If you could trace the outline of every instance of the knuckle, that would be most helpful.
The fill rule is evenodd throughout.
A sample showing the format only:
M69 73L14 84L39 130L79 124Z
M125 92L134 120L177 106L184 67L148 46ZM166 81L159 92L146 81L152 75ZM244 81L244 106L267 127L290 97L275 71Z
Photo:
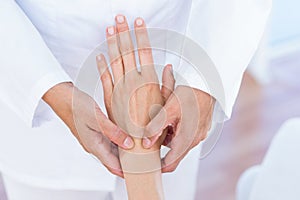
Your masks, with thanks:
M115 143L118 144L122 143L121 142L121 135L120 130L116 127L111 130L110 131L108 134L109 139Z
M117 40L115 36L114 36L107 38L107 44L112 47L113 46L117 46Z
M141 57L142 56L148 56L146 57L152 56L152 49L150 48L142 48L140 49L139 49Z
M102 82L105 83L109 83L111 79L110 80L110 76L108 74L104 73L101 77Z
M131 43L127 42L124 44L123 44L121 48L122 56L125 56L134 52L134 49Z
M111 65L114 66L122 65L122 58L119 56L117 57L113 59L112 58Z

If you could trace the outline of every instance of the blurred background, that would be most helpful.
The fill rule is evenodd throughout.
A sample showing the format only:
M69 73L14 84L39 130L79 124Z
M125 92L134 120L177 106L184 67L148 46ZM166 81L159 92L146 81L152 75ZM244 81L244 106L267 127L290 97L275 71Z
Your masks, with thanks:
M225 125L220 140L210 155L200 162L198 176L198 183L197 200L235 200L236 186L240 176L247 168L261 163L273 137L285 120L300 116L300 11L300 1L294 0L273 0L273 9L265 35L257 52L245 74L238 98L236 103L232 117Z
M244 76L243 82L240 91L234 110L232 117L225 125L220 140L211 154L200 162L198 176L198 187L196 200L231 200L235 199L236 185L240 176L245 170L251 166L261 163L273 137L276 133L283 122L290 118L300 116L300 22L300 1L294 0L273 0L273 9L268 26L260 46L247 71ZM6 200L5 193L0 176L0 200Z

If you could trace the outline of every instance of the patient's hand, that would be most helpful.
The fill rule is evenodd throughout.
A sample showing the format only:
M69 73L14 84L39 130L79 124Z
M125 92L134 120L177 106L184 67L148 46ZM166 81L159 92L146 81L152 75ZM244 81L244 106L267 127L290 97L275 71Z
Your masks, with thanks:
M120 127L135 138L135 149L144 153L140 139L143 138L144 128L148 123L158 112L162 107L164 100L168 98L172 91L174 86L174 79L172 73L172 68L170 64L166 66L163 73L163 82L164 86L160 89L158 78L154 66L148 35L144 21L140 18L136 19L135 24L135 32L139 57L140 73L137 69L137 65L135 59L134 48L125 16L120 15L116 17L116 26L107 27L107 35L108 51L110 59L110 63L112 68L112 76L108 69L105 58L102 54L97 57L97 63L100 74L104 92L104 99L106 108L110 119ZM163 139L163 135L162 137L153 148L158 149Z
M152 148L148 149L144 149L142 143L142 138L144 134L144 128L153 117L157 114L171 94L174 87L174 80L171 65L167 65L164 69L163 76L163 87L160 89L158 78L155 71L153 61L148 35L144 21L140 18L136 19L135 24L135 32L139 57L140 73L137 69L137 64L135 61L134 47L131 38L127 22L124 16L118 15L116 18L116 27L112 26L107 29L107 36L108 50L112 71L112 75L108 69L106 61L103 55L97 56L97 63L100 74L104 92L104 99L109 118L121 128L134 137L135 147L127 151L119 147L119 154L122 168L126 182L128 197L129 200L160 200L164 199L161 175L160 145L164 139L165 135L161 135Z

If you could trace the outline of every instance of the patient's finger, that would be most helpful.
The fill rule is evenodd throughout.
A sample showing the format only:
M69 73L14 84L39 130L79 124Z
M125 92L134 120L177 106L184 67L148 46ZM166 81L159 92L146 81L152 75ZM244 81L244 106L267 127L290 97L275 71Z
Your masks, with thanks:
M121 15L117 15L115 19L116 21L116 27L118 32L119 40L120 50L123 60L124 65L124 69L125 73L130 72L128 71L136 70L136 64L135 59L134 48L131 36L129 30L128 24L126 20L125 16Z
M168 64L169 65L166 65L163 71L162 80L162 85L161 92L165 102L166 102L169 97L172 93L174 89L175 84L175 80L173 74L172 65Z
M110 59L110 64L112 68L113 75L115 83L117 82L123 77L124 73L122 58L119 51L118 43L116 34L116 30L114 26L111 26L107 28L106 32L108 48L108 52Z
M144 20L141 18L137 18L135 21L135 32L137 43L138 52L139 58L139 62L141 66L141 72L143 76L148 76L155 77L157 76L154 67L153 63L152 51L150 43L146 26Z
M104 99L105 105L107 109L109 117L112 117L112 113L110 113L111 109L111 100L113 89L113 83L111 75L104 56L105 55L101 54L97 56L97 65L101 80L104 93Z

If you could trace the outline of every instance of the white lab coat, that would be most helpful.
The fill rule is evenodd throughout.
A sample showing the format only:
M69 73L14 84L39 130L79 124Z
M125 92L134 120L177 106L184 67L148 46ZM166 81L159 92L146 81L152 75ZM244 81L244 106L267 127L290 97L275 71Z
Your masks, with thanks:
M144 18L148 27L171 29L189 37L201 46L212 60L220 76L224 88L226 105L218 106L214 115L220 114L229 118L239 89L243 73L257 47L264 30L271 5L271 0L181 0L148 0L144 1L136 0L116 0L112 1L98 0L78 0L74 1L62 0L43 1L39 0L0 0L0 77L1 125L5 130L0 133L0 170L6 171L14 176L26 181L47 187L81 189L89 190L99 188L112 190L114 182L114 176L110 175L96 162L89 155L85 154L66 128L41 99L42 95L50 88L60 82L73 81L82 63L92 50L105 39L105 27L114 24L114 16L119 13L125 14L131 26L134 19L139 16ZM174 69L188 79L190 86L206 91L199 79L194 77L193 72L189 67L178 65ZM39 127L35 129L26 128L25 124ZM175 196L181 190L172 190ZM216 96L217 102L221 99Z

